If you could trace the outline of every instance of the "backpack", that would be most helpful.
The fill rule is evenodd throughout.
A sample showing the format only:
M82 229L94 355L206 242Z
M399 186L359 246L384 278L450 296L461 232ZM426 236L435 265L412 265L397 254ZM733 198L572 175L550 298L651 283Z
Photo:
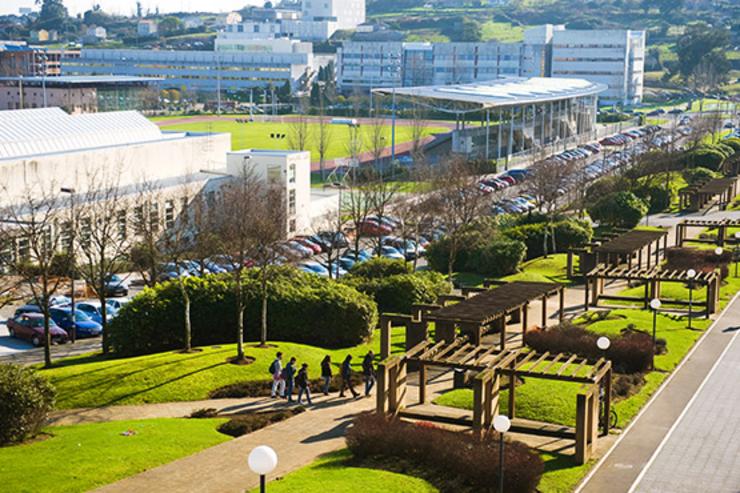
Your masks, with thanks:
M277 360L274 360L269 367L269 371L268 369L270 375L274 375L276 370L277 362Z

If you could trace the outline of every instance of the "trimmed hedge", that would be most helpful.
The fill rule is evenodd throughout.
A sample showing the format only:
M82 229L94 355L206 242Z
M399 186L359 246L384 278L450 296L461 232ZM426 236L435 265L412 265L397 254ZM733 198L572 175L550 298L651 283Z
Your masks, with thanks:
M634 190L635 195L648 203L648 212L652 214L663 211L669 208L676 195L674 190L671 188L667 189L663 186L651 186L647 185Z
M689 169L685 170L682 174L688 185L694 185L706 181L710 180L717 177L717 173L707 168L701 167L696 167Z
M347 446L356 458L360 460L378 458L408 461L421 469L422 475L444 480L445 484L440 491L459 491L496 492L498 488L499 439L490 434L478 438L466 433L449 431L424 422L414 424L396 420L387 420L383 415L367 414L356 418L346 434ZM507 441L504 451L505 457L504 491L508 493L530 493L535 491L544 471L543 461L538 455L523 443L515 441Z
M576 354L580 356L594 360L604 356L604 352L598 349L597 342L599 335L582 327L568 324L544 330L532 330L527 333L524 341L526 345L539 352L564 353ZM616 371L622 373L634 373L643 372L649 369L653 354L652 339L649 334L633 330L623 330L619 337L611 339L611 344L606 354Z
M648 204L631 192L618 192L606 196L602 198L588 208L588 212L592 219L617 227L629 228L630 229L635 227L648 211Z
M32 369L10 364L0 364L0 446L21 442L36 435L44 425L49 411L53 408L56 392L47 379Z
M722 165L727 157L724 151L715 147L700 147L689 153L688 157L691 164L696 167L704 167L718 172L721 169Z
M590 225L584 221L580 221L572 219L567 219L552 224L552 229L547 233L548 253L561 253L573 248L582 246L591 241L593 231ZM531 259L544 256L544 241L547 225L543 222L533 224L525 224L507 229L504 233L512 239L522 242L526 245L526 258ZM551 249L553 241L551 234L554 229L555 239L555 250Z
M297 271L290 266L276 269L268 286L268 327L270 339L302 343L332 348L353 346L370 337L378 319L376 304L369 297L344 284ZM183 347L183 302L177 283L170 281L146 289L125 306L110 325L110 344L116 353L124 356L154 353ZM187 278L186 284L191 300L192 341L194 346L218 344L235 342L236 313L232 278L227 275ZM247 271L243 284L245 300L245 340L258 340L261 314L261 297L255 271Z
M411 273L407 271L404 262L399 260L379 259L373 259L359 265L351 270L350 275L344 277L340 282L370 296L377 304L379 313L411 313L412 305L420 303L435 303L440 295L449 293L450 285L440 273L428 271L423 271Z

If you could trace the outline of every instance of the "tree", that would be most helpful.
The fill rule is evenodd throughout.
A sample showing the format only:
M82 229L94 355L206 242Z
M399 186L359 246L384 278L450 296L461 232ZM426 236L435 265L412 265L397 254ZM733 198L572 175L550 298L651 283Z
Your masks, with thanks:
M385 119L381 114L379 105L376 105L374 116L369 122L369 130L367 133L367 145L373 157L375 167L379 170L379 166L383 153L386 148L386 138L385 136L387 128Z
M320 173L322 181L326 178L325 173L325 161L331 141L333 129L332 129L330 119L326 116L323 101L322 99L318 104L319 110L319 116L317 132L314 135L316 149L319 155Z
M18 254L11 268L19 277L24 286L30 291L43 316L44 334L44 360L46 368L51 366L50 299L59 289L62 278L55 275L55 269L59 267L54 262L55 253L60 250L61 235L54 234L54 229L60 221L60 212L62 205L57 189L53 184L47 188L40 186L41 181L38 177L31 183L27 183L21 191L4 189L5 195L11 198L12 204L0 213L8 230L3 236L12 238L18 247Z
M111 21L111 16L110 16L104 12L99 4L95 4L91 9L84 12L83 17L83 22L89 26L92 25L107 27Z
M306 113L308 103L303 97L300 102L300 109L298 114L291 119L288 130L288 144L290 148L294 150L303 151L307 149L309 140L311 139L311 128L309 119Z
M158 29L162 34L166 36L174 34L182 30L182 22L179 18L172 16L167 16L159 22Z
M38 28L64 30L65 27L68 21L68 10L64 5L62 0L36 0L37 5L41 4L41 9L36 24Z
M717 28L711 27L704 23L696 23L687 26L685 33L679 39L676 46L676 51L678 58L678 71L683 78L688 81L695 72L705 56L714 50L724 48L728 46L730 41L729 34L727 30L723 28Z
M553 225L557 211L558 202L562 195L564 190L568 188L568 181L575 171L575 163L571 161L565 163L550 159L546 159L535 164L527 181L527 188L534 197L536 202L546 219L545 232L543 236L543 247L544 257L548 257L548 235L551 236L553 252L557 250L556 245L555 232Z
M76 256L78 261L77 270L98 299L101 305L102 344L104 355L109 351L108 311L107 307L108 291L107 286L111 276L121 271L126 263L131 242L126 225L130 203L124 188L120 186L121 168L88 171L87 180L88 190L83 193L76 209L76 217L72 219L78 224L76 248L79 252Z
M425 160L424 151L424 139L426 135L426 130L428 126L424 109L420 104L416 103L412 106L411 123L411 143L412 147L411 151L411 155L415 166L422 166Z

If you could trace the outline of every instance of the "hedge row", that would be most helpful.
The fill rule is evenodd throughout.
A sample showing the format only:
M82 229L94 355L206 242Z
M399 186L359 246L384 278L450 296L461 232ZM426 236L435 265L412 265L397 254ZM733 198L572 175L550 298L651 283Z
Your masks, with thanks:
M372 299L347 285L301 272L289 267L277 268L268 287L268 334L270 339L303 343L326 347L346 347L358 344L369 337L377 323L377 308ZM184 319L183 301L177 282L166 282L146 289L125 306L111 323L110 330L111 347L118 355L148 354L182 347ZM235 342L236 312L232 277L226 275L186 279L186 287L191 299L192 342L196 346ZM245 339L259 340L261 296L255 272L248 271L244 279L245 319Z
M445 483L441 491L460 491L493 492L498 491L499 447L498 438L488 435L481 439L468 434L441 429L424 422L413 424L395 420L387 420L383 415L367 414L356 418L347 433L346 440L348 447L357 459L381 458L410 463L423 471L422 476L441 478ZM535 491L544 470L542 459L522 442L510 441L505 446L504 468L504 491L508 493L529 493Z

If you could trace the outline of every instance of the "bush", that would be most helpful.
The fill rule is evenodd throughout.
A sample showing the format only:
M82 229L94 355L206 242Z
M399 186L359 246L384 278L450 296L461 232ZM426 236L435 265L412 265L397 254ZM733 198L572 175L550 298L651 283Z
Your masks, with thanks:
M648 212L652 214L663 211L669 208L675 196L674 190L671 188L667 189L663 186L644 186L634 191L635 195L644 200L648 203Z
M344 347L356 345L370 337L377 322L377 309L375 303L367 296L344 284L303 273L289 267L277 269L268 286L268 320L269 338L276 340L304 343L326 347ZM166 282L146 289L124 307L110 325L110 344L118 355L148 354L182 347L184 318L182 297L177 282ZM192 342L196 346L235 342L236 312L231 279L228 275L186 279L186 284L191 300ZM245 340L258 340L261 312L261 298L256 274L251 270L244 277L245 312Z
M740 138L735 137L723 140L723 144L732 148L734 152L734 154L739 154L740 152Z
M343 278L341 282L371 297L377 304L379 313L411 313L412 305L420 303L435 303L440 295L449 293L450 289L449 284L442 275L436 272L427 271L389 275L385 277L365 277L357 274L357 272L378 272L370 265L370 269L360 270L352 270L351 274Z
M719 171L726 158L725 154L720 150L713 147L700 147L689 153L688 158L691 164L696 167L704 167L714 171Z
M592 219L617 227L632 228L636 226L648 210L648 206L646 202L636 196L631 192L619 192L605 196L587 209Z
M498 490L498 472L499 450L498 439L489 434L481 439L468 434L441 429L427 424L413 424L395 420L388 421L383 415L368 414L357 417L346 435L347 445L355 457L362 460L376 458L408 460L432 476L443 476L446 481L456 481L456 485L442 489L449 491L464 491L468 489L478 492L493 492ZM508 493L527 493L535 491L544 470L542 459L522 442L510 441L505 446L505 462L504 490Z
M716 177L717 173L707 168L701 167L696 167L685 170L682 174L688 185L696 185L703 182L708 181Z
M238 414L233 417L227 422L219 426L218 431L224 434L234 437L239 437L266 427L270 425L287 419L305 411L301 405L293 408L276 411L259 412L253 413Z
M714 250L707 250L691 248L672 247L665 251L666 265L666 269L683 270L693 269L699 272L710 272L719 269L721 277L724 279L729 273L728 265L732 260L733 252L726 250L719 257Z
M525 338L525 344L538 352L563 353L577 354L582 357L595 360L605 355L597 346L596 342L600 335L579 326L565 324L558 327L542 330L533 330L528 332ZM644 372L650 367L653 349L651 336L642 332L626 329L618 338L611 338L611 344L609 349L606 353L616 371L624 373Z
M467 259L466 270L490 277L502 277L516 272L520 263L524 260L527 252L527 248L523 242L504 238L496 239L470 252Z
M38 434L45 422L49 411L53 408L56 392L47 379L43 377L34 370L11 364L0 364L0 446L21 442Z
M568 219L554 223L547 236L548 244L548 253L556 253L565 252L569 249L582 246L591 240L593 233L591 226L584 222L572 219ZM526 224L507 229L504 233L510 238L523 242L526 246L526 257L530 259L539 257L544 255L544 236L546 232L546 223L536 223L534 224ZM554 250L552 234L554 230Z
M405 262L401 260L396 260L379 257L374 257L368 261L355 264L350 271L351 275L367 278L381 278L394 275L407 274L409 270Z

